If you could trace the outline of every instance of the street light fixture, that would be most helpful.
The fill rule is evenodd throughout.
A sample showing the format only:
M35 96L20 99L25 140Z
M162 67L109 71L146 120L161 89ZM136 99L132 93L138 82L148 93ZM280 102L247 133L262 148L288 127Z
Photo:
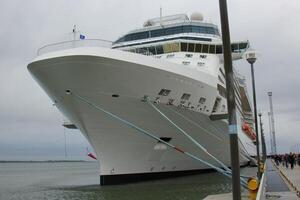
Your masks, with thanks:
M253 96L254 114L255 123L256 141L257 159L257 166L258 170L257 175L259 179L261 178L260 163L259 145L258 127L257 116L256 100L255 83L254 69L253 65L257 59L257 53L254 51L248 51L246 54L246 60L250 63L251 67L252 84Z

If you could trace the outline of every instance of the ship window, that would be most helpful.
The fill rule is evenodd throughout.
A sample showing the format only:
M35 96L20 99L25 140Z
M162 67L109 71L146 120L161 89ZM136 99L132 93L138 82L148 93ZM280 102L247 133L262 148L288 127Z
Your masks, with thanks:
M196 44L195 48L195 52L201 52L202 45L200 44Z
M188 61L183 61L182 64L185 65L189 65L191 63Z
M177 52L179 51L179 43L171 43L169 44L164 44L163 47L164 53Z
M202 97L199 99L199 103L204 104L206 100L206 98Z
M161 92L160 90L159 95L164 96L168 96L171 91L172 90L165 89L161 89Z
M222 45L217 45L216 48L216 54L222 54Z
M163 54L163 47L161 45L157 45L159 46L156 46L156 53L159 54Z
M189 99L191 95L186 93L184 93L181 98L183 100L189 100Z
M202 53L208 53L209 45L205 44L203 44L202 51Z
M210 45L209 52L209 53L214 54L215 54L216 46L214 45Z
M150 35L152 36L150 37L156 37L164 35L165 31L164 29L159 29L157 30L152 30Z
M190 52L194 52L195 44L193 43L188 43L188 51Z
M161 137L159 138L165 142L170 142L172 138L170 137Z
M222 97L226 98L226 89L222 86L219 84L217 84L217 88L219 93Z
M219 109L221 100L221 98L217 97L214 104L212 112L214 113L215 112Z
M232 52L238 52L239 51L238 46L238 44L231 44L231 48Z
M207 55L200 55L200 57L199 55L200 59L206 59L207 57Z
M184 33L188 33L192 32L192 26L188 25L189 26L183 26L183 30L182 28L183 32Z
M248 43L241 43L240 42L239 47L240 50L244 50L248 47Z
M154 46L150 46L149 48L148 46L148 51L154 55L156 54L155 49L155 47Z
M187 43L181 43L181 51L187 51Z
M193 54L185 54L185 57L190 58L194 57L193 56Z

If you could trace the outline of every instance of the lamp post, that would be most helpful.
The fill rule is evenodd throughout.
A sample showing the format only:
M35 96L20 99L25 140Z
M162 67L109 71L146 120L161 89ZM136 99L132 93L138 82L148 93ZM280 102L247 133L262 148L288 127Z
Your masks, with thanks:
M262 118L262 113L258 113L258 115L260 119L260 130L261 136L262 152L262 159L263 163L265 162L266 158L266 148L264 134L263 130L263 126L261 116Z
M257 116L256 99L255 85L255 81L254 70L253 65L257 59L256 53L254 51L250 51L246 54L246 58L249 63L250 63L251 67L252 84L253 96L254 114L255 123L256 141L257 159L257 166L258 170L257 175L259 180L261 178L260 163L259 145L258 127Z

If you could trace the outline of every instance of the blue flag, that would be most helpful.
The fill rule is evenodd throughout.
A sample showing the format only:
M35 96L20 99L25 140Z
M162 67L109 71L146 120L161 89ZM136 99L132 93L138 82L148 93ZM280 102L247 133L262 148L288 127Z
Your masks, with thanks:
M80 34L80 39L84 40L85 38L85 36Z

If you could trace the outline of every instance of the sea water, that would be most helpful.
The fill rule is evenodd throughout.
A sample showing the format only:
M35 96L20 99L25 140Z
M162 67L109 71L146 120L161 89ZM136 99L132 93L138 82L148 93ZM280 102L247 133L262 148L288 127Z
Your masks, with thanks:
M58 200L62 199L67 200L81 200L85 199L98 200L186 200L202 199L211 194L227 193L231 191L231 180L216 172L202 174L176 178L119 185L107 186L99 186L99 164L96 162L11 162L7 163L0 163L0 200L38 200L42 199L49 200ZM254 176L256 168L243 168L241 173Z

